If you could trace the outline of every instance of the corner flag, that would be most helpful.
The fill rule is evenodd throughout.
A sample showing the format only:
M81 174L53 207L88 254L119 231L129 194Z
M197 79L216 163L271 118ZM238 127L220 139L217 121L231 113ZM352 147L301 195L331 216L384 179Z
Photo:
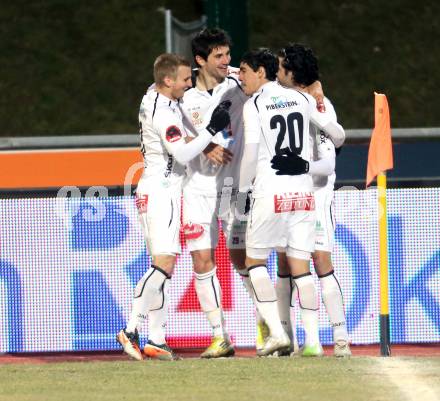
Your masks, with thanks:
M388 242L387 217L386 170L393 168L393 159L391 135L389 110L386 95L375 93L375 127L372 134L369 150L367 170L366 187L377 177L378 189L378 209L379 213L378 217L379 231L379 263L380 309L380 351L382 356L391 356L390 343L389 295L388 272Z
M369 147L368 158L366 182L366 188L371 183L378 174L387 170L393 168L393 156L391 136L390 121L389 109L387 99L384 94L379 94L375 92L375 127L373 131Z

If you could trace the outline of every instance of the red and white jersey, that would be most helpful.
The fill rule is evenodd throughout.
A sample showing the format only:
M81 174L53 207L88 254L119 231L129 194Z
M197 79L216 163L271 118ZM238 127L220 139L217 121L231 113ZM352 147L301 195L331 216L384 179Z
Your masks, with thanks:
M325 158L336 158L335 147L332 141L326 133L313 124L310 124L310 128L312 141L312 160L315 161ZM336 178L336 174L334 170L331 175L327 176L317 175L313 175L313 183L315 191L325 188L332 191L334 189L334 185ZM331 117L333 121L337 121L336 113L332 104L328 98L324 98L324 102L326 111Z
M275 175L276 171L271 166L271 160L275 154L279 154L288 149L309 161L311 156L311 142L309 135L310 115L316 107L316 101L310 96L295 90L283 87L276 82L269 82L262 86L260 90L256 93L246 103L243 111L245 130L245 144L259 143L257 168L253 188L253 197L271 196L277 194L301 192L312 192L313 188L312 177L308 174L294 176L284 175Z
M141 142L141 150L144 161L144 170L141 178L138 184L137 191L144 194L151 193L158 190L168 188L181 190L181 187L185 173L185 167L175 161L173 156L173 152L182 146L186 133L182 120L182 114L177 101L170 100L169 98L160 94L154 89L149 89L143 98L140 106L139 117L139 122Z
M216 134L212 142L229 149L233 154L232 161L225 165L216 166L202 153L189 163L185 183L186 188L206 196L216 196L220 194L225 183L229 186L238 187L240 164L244 147L243 138L243 120L242 113L244 104L248 99L242 90L236 74L232 73L227 77L211 91L203 91L194 87L186 91L181 102L182 110L190 126L190 130L193 135L197 135L197 131L208 126L213 110L221 102L228 99L232 102L229 112L232 123L224 130Z

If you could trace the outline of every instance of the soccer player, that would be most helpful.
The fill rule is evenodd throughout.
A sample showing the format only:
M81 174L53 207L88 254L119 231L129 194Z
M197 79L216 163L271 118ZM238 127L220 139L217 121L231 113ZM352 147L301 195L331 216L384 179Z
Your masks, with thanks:
M188 176L184 184L183 219L187 245L192 256L195 275L195 287L201 307L213 330L213 339L211 345L201 354L202 358L211 358L231 356L235 353L225 327L221 299L221 288L217 277L214 251L217 245L219 232L218 219L221 220L232 263L238 269L244 269L245 252L244 247L244 240L246 223L235 220L231 210L234 206L238 179L239 165L242 152L242 107L247 98L241 88L236 76L230 73L230 39L226 33L219 29L204 29L192 41L192 51L197 68L194 79L195 83L193 88L185 92L182 104L183 111L190 124L197 129L205 127L209 120L213 110L220 102L227 100L232 103L230 109L231 122L222 132L216 135L212 144L204 153L188 164Z
M225 328L221 302L221 289L216 273L214 251L217 245L219 232L218 219L221 220L231 261L243 280L244 285L251 297L253 293L245 264L245 243L246 221L238 221L234 214L239 177L240 164L243 151L243 106L248 98L241 88L237 70L229 67L231 42L226 32L219 29L205 29L198 33L192 41L192 50L197 70L194 78L195 86L184 94L182 108L187 119L194 128L203 128L209 120L213 108L223 100L229 100L232 104L230 108L231 124L214 138L214 142L203 153L189 164L188 177L184 185L184 196L183 219L188 249L192 256L196 280L195 286L201 307L205 313L213 330L213 339L211 344L201 356L208 358L222 357L233 354L233 348ZM263 347L263 340L269 330L257 312L257 349ZM320 83L316 82L311 88L319 98L322 94Z
M167 312L169 282L174 268L176 256L181 251L179 243L181 188L185 172L185 165L205 148L211 141L214 135L229 125L228 104L220 104L213 112L206 129L201 130L197 138L187 144L179 102L185 91L191 87L191 70L189 62L174 54L161 54L154 63L155 88L148 91L142 100L139 113L141 148L145 167L136 192L136 204L149 253L152 257L152 263L150 267L135 287L131 313L126 328L117 333L117 340L129 356L137 360L144 359L139 344L138 330L145 320L148 312L150 322L149 339L144 348L145 356L161 359L174 359L174 354L165 341L165 331Z
M316 101L310 96L301 92L283 87L276 82L278 67L278 58L266 48L245 53L240 63L240 77L244 92L253 97L246 102L243 112L245 132L245 147L240 170L239 197L240 211L253 181L252 200L249 214L246 238L246 265L255 295L254 299L257 309L269 327L270 333L262 349L257 352L262 356L287 352L290 348L291 342L281 324L278 310L276 293L267 270L267 259L273 248L285 250L289 267L299 291L302 307L302 318L306 333L306 348L316 353L323 352L319 341L316 291L309 267L310 256L314 249L315 237L315 219L312 177L306 173L294 176L277 174L271 166L271 160L277 155L297 154L306 160L310 160L309 124L311 120L336 140L340 140L346 135L340 125L328 119L327 113L318 113Z
M335 145L327 135L312 123L310 129L312 134L313 144L311 159L310 163L295 155L274 160L273 166L277 168L280 174L303 174L307 172L312 175L315 199L316 215L316 229L315 250L312 254L315 270L319 278L322 291L322 297L333 328L334 346L334 355L338 357L351 356L341 289L335 274L331 259L334 240L334 223L333 206L335 174ZM312 82L319 79L318 61L312 50L300 44L293 44L286 47L279 52L279 64L278 81L284 86L293 88L302 91ZM296 290L292 295L288 268L285 254L278 254L279 262L279 277L277 283L280 315L282 320L289 322L290 312L290 306L295 304ZM328 98L324 98L325 111L330 114L336 123L337 117L333 106ZM292 328L288 326L284 327L290 332Z

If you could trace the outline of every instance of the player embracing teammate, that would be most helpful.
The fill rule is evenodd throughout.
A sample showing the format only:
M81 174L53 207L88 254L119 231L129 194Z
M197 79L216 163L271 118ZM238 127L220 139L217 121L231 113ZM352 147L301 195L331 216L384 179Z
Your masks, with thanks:
M232 264L240 275L257 311L257 333L256 346L258 355L289 354L293 349L294 339L290 325L284 317L290 306L291 294L280 298L277 307L277 293L273 287L266 269L267 258L274 247L280 253L281 269L285 269L289 278L289 289L297 288L306 335L303 355L318 355L322 353L318 332L317 296L309 268L310 257L315 248L315 201L313 193L313 179L307 170L290 169L298 164L311 166L313 142L309 128L311 122L336 143L342 144L345 135L342 127L326 113L319 113L314 98L299 91L283 87L277 83L278 59L268 50L258 50L244 54L239 71L230 67L230 39L223 30L207 29L200 32L191 42L196 69L189 83L189 64L178 57L174 67L167 69L160 57L168 59L174 55L160 56L155 64L156 88L149 91L141 104L140 121L145 170L137 190L137 204L140 218L153 264L136 286L132 312L126 328L118 333L117 339L127 354L138 360L143 358L139 343L138 329L148 314L150 331L148 342L143 351L148 357L173 360L174 354L165 341L169 281L178 252L179 202L183 186L183 229L193 261L196 292L202 309L212 327L213 337L211 345L200 355L205 358L214 358L234 355L234 349L226 329L222 305L221 287L217 276L214 255L219 233L218 219L222 225ZM317 90L318 97L322 94L319 82L311 80L304 88ZM163 216L170 216L169 229L164 229ZM284 268L282 253L286 255Z
M311 255L315 248L316 215L312 176L305 171L301 174L291 175L277 169L278 164L289 166L299 157L307 164L311 158L311 144L309 127L311 122L322 130L337 143L341 145L345 137L344 129L325 112L319 113L315 99L302 92L281 86L276 80L278 69L278 58L269 50L261 49L246 53L242 58L240 66L240 77L245 94L253 96L245 104L243 112L245 129L245 148L241 164L240 181L240 194L242 209L251 187L252 191L246 238L246 264L254 293L253 299L258 310L271 331L262 349L258 351L258 355L285 354L292 349L292 340L281 324L277 302L277 295L267 270L267 259L274 248L286 254L288 267L298 289L303 323L306 334L303 355L316 356L322 354L318 330L318 306L316 290L309 266Z

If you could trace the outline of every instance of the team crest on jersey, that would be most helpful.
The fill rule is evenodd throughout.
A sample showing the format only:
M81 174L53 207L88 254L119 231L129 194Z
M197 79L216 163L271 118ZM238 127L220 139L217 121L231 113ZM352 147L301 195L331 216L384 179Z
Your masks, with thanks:
M202 225L194 223L188 223L183 226L184 237L185 235L186 240L190 240L199 238L203 233L204 229Z
M148 199L148 195L142 195L140 196L136 195L135 202L135 204L137 208L139 213L146 213L147 211Z
M315 210L315 202L314 197L312 193L283 193L285 194L274 195L274 209L275 213L281 213L293 211L311 211Z
M182 136L180 129L176 126L174 125L169 127L168 127L166 131L166 140L169 142L174 142L180 140L180 139Z
M193 111L191 114L192 120L192 124L195 126L201 125L203 121L203 119L201 117L199 112L197 111Z

